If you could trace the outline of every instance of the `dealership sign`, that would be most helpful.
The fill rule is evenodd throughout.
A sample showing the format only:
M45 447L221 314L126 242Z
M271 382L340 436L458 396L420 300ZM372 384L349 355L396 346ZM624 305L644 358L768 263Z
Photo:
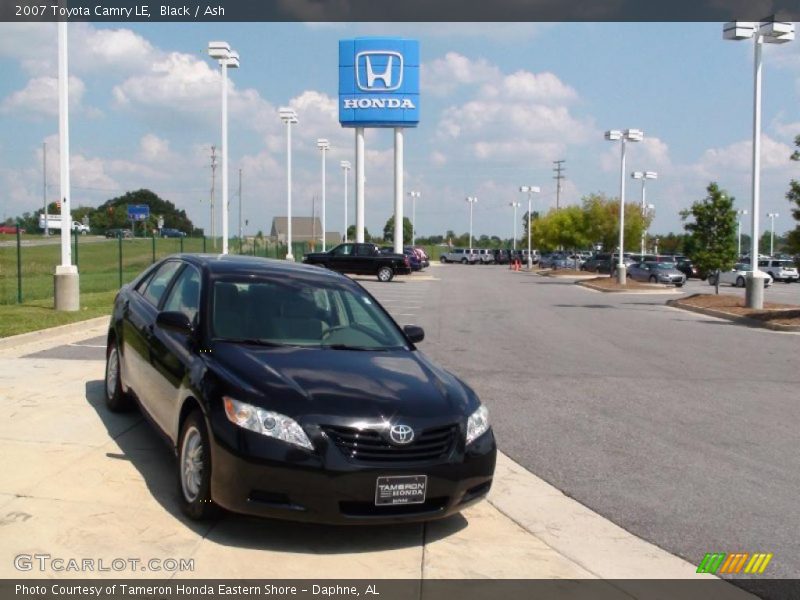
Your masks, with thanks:
M399 38L357 38L339 41L339 122L346 127L416 127L419 121L419 41Z
M149 218L150 213L149 209L149 205L127 205L127 211L128 219L132 221L143 221Z

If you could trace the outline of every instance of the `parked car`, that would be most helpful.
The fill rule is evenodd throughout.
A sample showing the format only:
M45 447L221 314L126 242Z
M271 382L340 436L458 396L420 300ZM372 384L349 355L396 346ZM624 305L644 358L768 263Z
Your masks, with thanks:
M186 237L186 233L176 229L172 228L163 228L159 231L162 238L179 238Z
M381 282L390 282L396 274L410 274L412 270L409 257L405 254L387 253L382 253L377 245L369 243L343 243L326 252L305 254L303 263L321 266L341 273L358 274L369 274L376 275Z
M425 334L419 326L400 327L368 292L351 279L314 267L245 256L189 255L169 257L150 267L120 290L116 298L108 332L104 386L106 407L117 413L137 404L177 455L175 474L179 507L196 521L212 517L220 508L261 517L341 524L371 524L430 520L450 516L483 499L492 485L497 449L486 409L472 389L417 350Z
M425 250L421 247L414 247L414 249L420 259L421 264L423 269L430 266L430 260L429 256Z
M121 237L126 238L132 238L132 232L130 229L118 228L114 228L106 231L105 238L117 238Z
M738 263L730 270L720 272L719 277L719 281L720 285L724 284L742 288L746 287L746 279L748 275L752 270L750 264ZM769 287L773 284L773 278L768 274L764 281L764 286ZM716 284L716 275L712 274L708 276L708 283L714 287Z
M476 249L478 259L476 262L479 264L483 264L485 265L494 263L494 255L491 249Z
M589 272L606 273L610 272L610 268L611 254L598 253L590 257L581 265L580 270Z
M506 249L495 249L493 251L494 263L504 265L509 264L511 255L510 250Z
M469 248L453 248L453 249L441 255L440 260L443 263L448 263L475 264L477 261L477 254L473 248L471 252Z
M700 271L692 262L686 259L676 262L676 268L680 271L686 276L687 280L691 278L704 279L703 275Z
M5 234L12 234L16 235L17 231L17 226L13 225L0 225L0 233ZM24 234L26 232L25 228L20 228L19 231L20 234Z
M412 271L420 271L423 267L418 255L412 247L404 247L403 254L407 258ZM383 254L394 254L394 246L380 246L379 251Z
M786 259L778 259L770 258L768 259L759 259L759 270L769 274L772 279L776 281L782 281L787 283L796 282L800 279L800 275L792 260Z
M531 261L533 265L539 264L540 260L540 255L538 250L532 248L531 253ZM528 252L527 248L521 250L520 259L523 265L527 265L528 257Z
M660 262L646 262L634 264L627 268L627 276L634 280L652 283L671 284L677 287L682 287L686 280L686 276L681 272L676 269L674 263Z

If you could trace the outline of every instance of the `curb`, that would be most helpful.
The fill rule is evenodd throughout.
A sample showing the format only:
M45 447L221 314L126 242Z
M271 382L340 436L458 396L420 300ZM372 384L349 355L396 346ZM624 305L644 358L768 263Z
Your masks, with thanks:
M11 348L21 345L37 342L46 341L51 338L77 333L84 330L105 325L109 322L110 315L92 318L68 324L0 338L0 350Z
M587 281L576 281L575 285L583 287L596 291L607 293L629 294L650 295L660 295L682 293L682 291L665 289L643 290L640 289L636 290L633 289L629 290L609 289L601 286L593 285Z
M736 315L719 310L701 307L697 307L681 303L680 299L672 299L665 302L668 306L704 315L728 320L745 326L764 329L781 332L800 332L800 326L786 325L766 322L744 316Z

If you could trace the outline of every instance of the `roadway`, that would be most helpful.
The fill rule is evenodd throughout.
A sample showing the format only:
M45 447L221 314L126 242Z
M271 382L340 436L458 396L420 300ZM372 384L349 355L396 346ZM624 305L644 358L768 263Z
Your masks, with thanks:
M363 282L378 298L392 298L386 305L404 323L410 319L399 315L398 290L426 291L415 296L414 320L427 331L421 349L471 384L488 406L501 449L531 472L632 533L697 564L707 552L774 552L768 571L771 577L800 577L800 514L796 496L800 485L800 458L797 449L800 408L797 392L800 381L797 359L800 336L746 327L665 306L665 300L683 293L709 292L706 282L692 282L679 293L663 295L602 294L562 280L509 271L506 267L435 265L428 271L438 279L422 287L418 284ZM797 302L800 285L779 283L767 292L767 300ZM724 292L744 294L742 290L723 288Z

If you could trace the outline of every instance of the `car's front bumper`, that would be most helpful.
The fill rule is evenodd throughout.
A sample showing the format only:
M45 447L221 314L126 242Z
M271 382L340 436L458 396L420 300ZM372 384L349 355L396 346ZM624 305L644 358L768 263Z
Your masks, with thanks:
M383 465L361 464L348 460L333 443L314 444L320 449L313 453L245 430L237 430L232 439L227 424L220 424L222 435L213 434L212 455L212 498L219 505L234 512L264 517L335 524L371 524L430 520L449 516L484 498L491 486L496 458L496 444L491 430L464 449L462 443L455 446L447 457L432 463L390 463ZM427 475L426 499L425 503L388 506L375 506L377 477L400 475Z

